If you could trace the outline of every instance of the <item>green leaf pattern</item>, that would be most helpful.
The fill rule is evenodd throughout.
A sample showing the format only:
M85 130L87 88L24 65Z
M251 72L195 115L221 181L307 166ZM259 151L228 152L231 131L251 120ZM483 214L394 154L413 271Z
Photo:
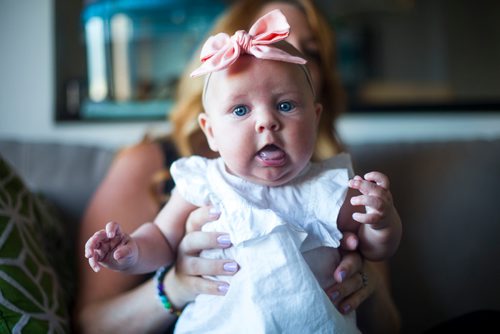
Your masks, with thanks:
M0 157L0 333L67 333L69 327L66 301L56 273L46 255L41 230L42 224L54 224L44 212L43 203L26 188L21 180L15 173Z

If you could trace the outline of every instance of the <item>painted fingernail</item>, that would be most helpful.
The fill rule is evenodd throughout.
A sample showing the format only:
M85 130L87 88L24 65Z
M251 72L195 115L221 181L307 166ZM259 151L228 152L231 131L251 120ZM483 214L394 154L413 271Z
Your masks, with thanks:
M238 266L237 263L233 262L228 262L223 265L224 270L228 272L236 272L238 270Z
M337 291L336 291L332 293L331 296L331 301L333 302L337 301L336 300L340 295L341 294Z
M229 287L229 285L227 284L220 284L218 287L218 291L224 293L224 294L228 291Z
M217 240L218 244L224 247L230 246L231 244L230 236L228 234L224 234L219 236L218 235Z
M344 313L348 313L351 309L351 306L348 304L345 305L344 306L343 304L342 309Z
M339 274L340 276L341 282L344 281L345 277L346 279L347 273L345 271L341 271Z
M218 207L216 206L212 206L209 211L209 214L211 218L217 218L220 214L221 213Z

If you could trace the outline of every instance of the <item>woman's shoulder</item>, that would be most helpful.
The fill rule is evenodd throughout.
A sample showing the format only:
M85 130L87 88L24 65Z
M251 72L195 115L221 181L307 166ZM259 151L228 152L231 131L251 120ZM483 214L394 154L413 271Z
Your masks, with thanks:
M149 142L142 141L131 146L125 147L119 150L115 158L115 163L121 164L142 165L161 165L163 160L163 153L160 146L155 142Z
M128 177L151 177L152 174L164 169L169 165L166 161L178 159L174 149L176 147L172 144L168 144L173 148L170 151L166 150L163 141L147 139L139 142L130 146L125 147L119 150L112 164L110 172L117 173L123 172L130 173Z
M149 162L153 165L160 166L170 165L170 163L167 164L166 161L178 159L179 156L175 147L175 143L168 137L163 138L153 139L146 138L135 144L123 148L119 150L115 160L135 164L144 164L144 162Z

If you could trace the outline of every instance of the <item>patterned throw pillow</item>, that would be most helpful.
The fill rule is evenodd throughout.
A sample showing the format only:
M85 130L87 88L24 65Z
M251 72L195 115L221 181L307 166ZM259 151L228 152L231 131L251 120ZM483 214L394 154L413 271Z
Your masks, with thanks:
M42 201L32 194L13 170L0 156L0 333L69 333L69 318L66 297L59 283L59 279L49 260L45 249L46 240L43 240L43 230L51 226L59 225L47 211Z

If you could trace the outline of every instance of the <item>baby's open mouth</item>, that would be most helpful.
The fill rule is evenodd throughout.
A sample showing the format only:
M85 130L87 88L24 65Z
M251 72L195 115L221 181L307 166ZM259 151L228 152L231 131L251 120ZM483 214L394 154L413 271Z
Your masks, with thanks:
M258 151L257 156L264 161L269 161L267 162L276 161L282 161L285 157L285 152L280 148L273 144L272 144L264 146L261 150Z

